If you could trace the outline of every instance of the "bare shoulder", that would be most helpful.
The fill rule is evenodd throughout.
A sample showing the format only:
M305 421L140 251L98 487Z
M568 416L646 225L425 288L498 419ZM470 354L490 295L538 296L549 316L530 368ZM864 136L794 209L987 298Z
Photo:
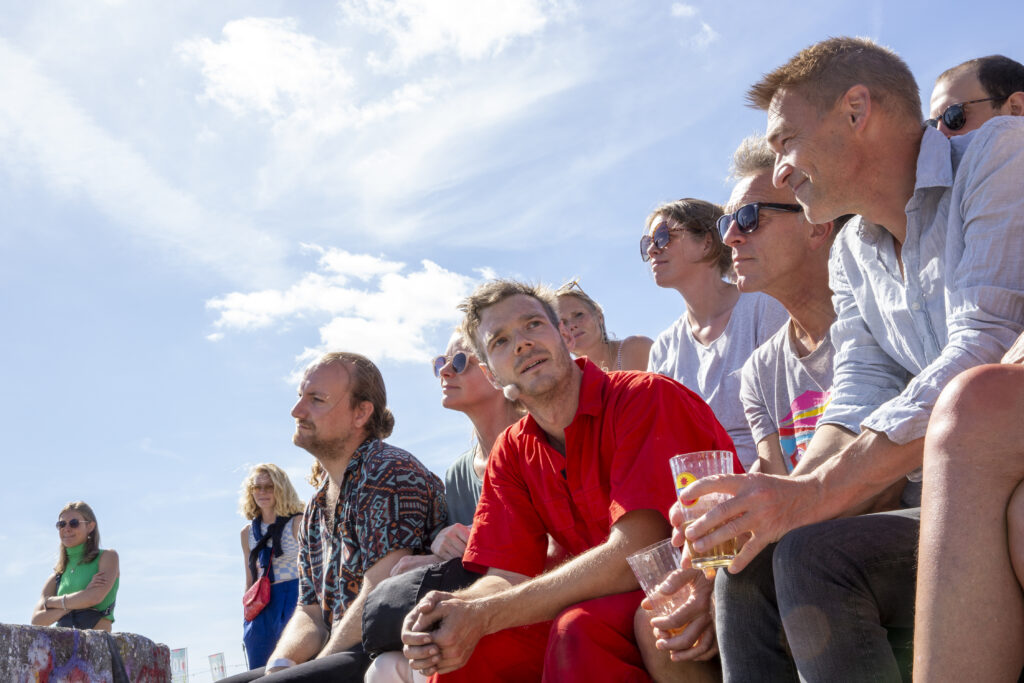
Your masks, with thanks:
M117 569L119 565L119 557L117 552L112 549L104 549L99 559L99 569L103 571L112 571Z
M628 337L622 341L622 370L633 370L646 371L648 366L648 361L650 350L653 344L653 340L645 336L636 335Z

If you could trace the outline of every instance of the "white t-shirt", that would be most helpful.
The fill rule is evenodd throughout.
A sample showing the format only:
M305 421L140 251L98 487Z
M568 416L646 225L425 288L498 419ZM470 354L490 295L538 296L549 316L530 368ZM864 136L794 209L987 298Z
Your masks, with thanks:
M820 417L829 403L832 384L834 349L828 334L815 350L803 358L798 357L793 344L791 327L788 323L767 342L757 349L743 367L741 398L755 444L777 432L787 472L791 472L804 453Z
M733 309L725 329L721 335L706 347L693 337L688 317L685 313L673 325L658 336L650 351L648 370L668 376L682 383L703 398L709 405L734 442L739 459L747 469L758 457L740 398L741 371L744 363L758 346L770 338L788 319L787 311L776 300L762 293L742 293Z

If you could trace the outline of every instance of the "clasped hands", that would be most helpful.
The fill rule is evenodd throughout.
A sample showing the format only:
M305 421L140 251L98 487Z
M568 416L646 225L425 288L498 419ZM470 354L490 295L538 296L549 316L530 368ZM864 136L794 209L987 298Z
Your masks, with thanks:
M478 602L459 598L448 592L430 591L409 613L404 620L402 634L403 652L413 668L427 677L435 673L445 674L460 668L467 662L480 638L486 634L486 615Z

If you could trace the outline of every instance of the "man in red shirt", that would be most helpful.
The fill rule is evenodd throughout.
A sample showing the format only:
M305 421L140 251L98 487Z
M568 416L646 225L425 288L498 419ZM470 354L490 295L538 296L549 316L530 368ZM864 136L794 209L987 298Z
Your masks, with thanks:
M732 441L700 397L670 378L641 372L604 372L584 358L573 362L569 352L570 339L555 315L547 292L514 281L492 281L478 288L460 307L466 314L463 327L491 381L522 402L529 414L504 432L493 447L463 564L486 575L458 594L430 592L406 618L403 631L404 651L415 669L446 681L596 681L649 681L633 636L633 616L643 596L624 558L669 534L667 512L675 497L668 460L677 453L733 448ZM544 571L549 535L571 558L553 570ZM713 637L702 634L697 644L713 653Z

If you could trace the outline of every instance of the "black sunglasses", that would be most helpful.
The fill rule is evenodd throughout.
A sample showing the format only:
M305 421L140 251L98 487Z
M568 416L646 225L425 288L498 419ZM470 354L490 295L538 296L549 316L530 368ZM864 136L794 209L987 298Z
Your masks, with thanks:
M780 203L755 202L740 207L735 212L721 216L717 221L718 230L723 240L733 221L737 223L739 231L744 234L752 233L759 228L759 213L761 209L768 209L789 212L800 212L804 209L798 204Z
M1005 100L1005 97L990 97L953 104L946 108L939 117L926 119L925 124L934 128L938 128L938 122L940 118L948 129L954 131L962 129L966 124L965 105L990 101L1001 100Z
M452 367L456 374L460 374L468 367L469 359L467 354L461 351L454 354L450 359ZM449 363L449 357L440 354L433 361L433 369L435 377L439 377L441 370Z
M645 234L641 237L640 244L641 259L645 262L649 261L651 256L647 253L652 244L657 249L664 249L670 242L672 232L680 232L686 230L683 227L671 228L665 220L658 224L650 235Z
M64 528L69 525L71 529L77 529L80 525L85 523L80 520L76 518L69 521L60 520L55 523L55 527L59 530Z

